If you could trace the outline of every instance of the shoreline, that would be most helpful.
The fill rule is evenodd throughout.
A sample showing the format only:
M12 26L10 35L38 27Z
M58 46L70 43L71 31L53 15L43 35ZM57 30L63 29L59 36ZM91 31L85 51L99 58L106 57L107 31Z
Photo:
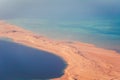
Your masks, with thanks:
M112 42L114 41L111 42L108 41L108 43L107 43L103 41L103 42L102 41L93 40L91 41L91 40L90 41L85 39L85 40L81 38L81 39L78 38L77 40L76 38L71 38L70 40L69 38L65 38L65 36L60 38L60 39L59 36L58 37L56 36L56 37L53 37L53 35L50 34L50 35L46 34L46 32L44 30L43 33L40 32L41 30L39 31L39 30L36 31L36 29L35 30L34 29L32 30L32 29L30 29L30 28L35 28L30 26L30 28L29 28L29 26L27 27L24 26L24 25L21 25L22 23L21 24L16 24L16 23L12 22L9 21L9 20L6 20L2 22L6 22L12 24L12 25L20 26L21 28L23 28L24 30L27 30L35 34L41 35L49 39L51 39L56 41L63 41L63 42L82 42L82 43L88 43L89 44L95 45L96 47L98 47L98 48L103 48L108 50L113 50L117 52L120 53L120 49L118 45L119 43L117 45L115 45L117 43L113 44ZM110 39L110 41L112 40ZM23 23L24 24L24 23ZM79 36L78 36L79 37ZM91 36L92 37L92 36ZM102 38L102 37L101 37ZM104 38L104 37L103 37ZM97 42L96 41L97 41ZM115 42L116 42L116 41Z
M59 41L46 38L47 37L41 36L36 34L31 32L32 31L25 30L21 28L14 25L13 25L6 23L3 21L4 22L0 22L0 37L4 37L12 39L14 42L22 44L30 47L37 48L37 49L46 51L51 52L56 55L60 57L67 62L68 65L64 72L65 73L62 77L52 80L120 80L120 62L119 64L120 58L120 54L117 52L112 50L108 50L101 48L96 47L95 45L86 43L78 42Z

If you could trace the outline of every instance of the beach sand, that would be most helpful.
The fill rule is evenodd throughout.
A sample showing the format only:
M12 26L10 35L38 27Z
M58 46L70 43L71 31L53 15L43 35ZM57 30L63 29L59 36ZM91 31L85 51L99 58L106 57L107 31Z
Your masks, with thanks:
M61 41L50 39L49 39L46 37L42 36L38 34L32 33L31 31L25 30L21 28L11 24L6 23L3 21L1 21L0 24L0 37L6 37L11 39L15 42L18 43L35 48L46 51L51 52L65 60L68 65L64 71L65 74L59 78L55 78L51 80L120 80L120 54L115 51L111 50L107 50L102 48L96 47L95 45L86 43L79 42Z

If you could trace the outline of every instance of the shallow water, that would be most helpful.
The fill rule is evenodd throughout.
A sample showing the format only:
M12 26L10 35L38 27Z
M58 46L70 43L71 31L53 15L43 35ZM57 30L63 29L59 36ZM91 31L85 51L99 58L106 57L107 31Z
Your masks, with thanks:
M66 65L66 63L59 57L48 52L42 51L28 47L15 43L8 41L6 41L0 40L0 80L43 80L59 77L63 75L64 74L63 70L65 69Z
M110 19L92 20L87 20L71 21L56 21L40 19L15 19L11 20L7 20L7 22L12 23L19 26L32 31L41 35L43 35L52 38L60 40L66 40L79 41L95 44L96 46L105 48L109 49L113 49L119 51L120 51L120 20L118 19L113 20L115 19L110 20Z

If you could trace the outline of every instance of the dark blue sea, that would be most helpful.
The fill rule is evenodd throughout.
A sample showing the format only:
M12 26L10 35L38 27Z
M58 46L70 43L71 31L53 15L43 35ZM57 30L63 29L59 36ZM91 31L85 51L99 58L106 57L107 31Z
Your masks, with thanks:
M54 55L51 53L40 50L39 50L32 48L21 45L20 44L14 43L9 40L5 41L7 40L0 40L0 80L48 80L48 79L61 77L64 73L64 69L66 68L66 64L64 60L63 60L59 57L55 55Z

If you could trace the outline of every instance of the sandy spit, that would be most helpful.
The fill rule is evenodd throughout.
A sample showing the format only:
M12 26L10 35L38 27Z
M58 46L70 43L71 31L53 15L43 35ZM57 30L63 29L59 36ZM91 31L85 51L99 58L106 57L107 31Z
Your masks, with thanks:
M62 41L58 41L50 39L47 39L49 38L30 32L32 31L25 30L21 28L11 24L6 23L3 21L1 21L0 24L0 37L5 37L10 38L16 42L24 45L39 49L41 50L41 49L46 51L51 52L58 56L59 56L66 61L68 65L66 69L64 71L65 74L59 78L51 79L54 80L120 80L120 53L115 52L117 51L102 49L104 48L99 48L94 45L86 43L78 42Z

